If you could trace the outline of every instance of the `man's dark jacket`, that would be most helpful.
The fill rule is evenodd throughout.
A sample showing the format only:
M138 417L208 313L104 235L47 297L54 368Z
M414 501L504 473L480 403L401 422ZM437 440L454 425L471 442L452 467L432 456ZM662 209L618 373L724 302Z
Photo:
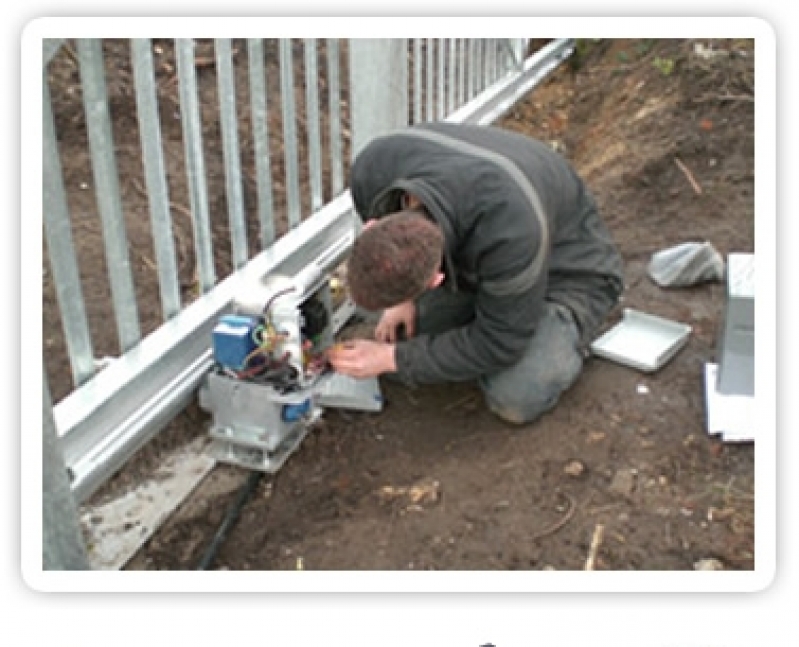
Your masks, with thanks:
M365 221L400 210L400 198L405 191L418 197L445 235L444 289L467 291L476 294L475 317L468 325L433 336L421 335L396 345L397 374L416 383L468 380L509 367L521 357L534 333L546 299L569 306L579 327L583 345L587 345L623 290L622 261L588 190L566 160L542 142L497 127L436 123L416 125L372 140L357 157L351 172L351 193L356 211Z

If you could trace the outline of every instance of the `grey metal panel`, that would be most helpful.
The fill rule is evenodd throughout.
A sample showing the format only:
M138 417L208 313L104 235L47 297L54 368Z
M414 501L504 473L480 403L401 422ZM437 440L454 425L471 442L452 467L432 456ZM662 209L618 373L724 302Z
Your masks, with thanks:
M49 258L74 384L78 387L95 374L92 348L77 262L75 256L66 197L53 118L49 87L46 72L43 77L43 220Z
M237 269L243 266L248 259L247 235L243 200L242 181L235 84L233 72L231 40L224 38L215 39L215 51L218 79L220 110L220 118L226 181L226 193L231 242L233 267Z
M262 39L248 39L248 52L250 95L254 141L258 212L261 249L265 249L275 240L274 205L267 111L267 96L265 76L263 44Z
M327 39L328 87L329 101L330 146L331 168L331 185L333 198L337 196L344 190L342 141L341 128L341 102L340 73L339 68L340 64L339 45L337 39Z
M43 372L42 407L42 547L42 558L43 570L89 570L87 555L80 528L75 499L71 490L63 455L57 438L50 394L45 370Z
M201 293L207 293L216 283L216 275L214 265L208 202L208 193L203 149L202 128L199 109L194 52L194 41L190 39L176 39L176 56L179 85L181 119L186 157L186 168L192 217L195 248Z
M319 83L317 47L315 39L304 39L305 69L306 112L310 184L311 190L311 211L315 212L323 205L321 154L320 116L318 90Z
M297 117L294 93L295 86L293 69L291 39L280 39L279 53L284 143L288 224L291 229L300 223L302 206L300 197L299 178L298 145L296 121Z
M727 257L726 280L726 295L725 306L717 344L718 367L717 380L717 392L727 395L753 396L755 392L755 270L755 254L731 253Z
M177 268L162 143L150 39L132 39L131 43L140 136L145 177L159 281L163 318L167 321L179 312L181 305Z
M78 39L78 49L83 97L97 201L103 226L103 235L116 325L121 349L125 352L137 344L141 338L135 294L128 253L128 248L120 194L110 116L107 99L102 48L100 39Z

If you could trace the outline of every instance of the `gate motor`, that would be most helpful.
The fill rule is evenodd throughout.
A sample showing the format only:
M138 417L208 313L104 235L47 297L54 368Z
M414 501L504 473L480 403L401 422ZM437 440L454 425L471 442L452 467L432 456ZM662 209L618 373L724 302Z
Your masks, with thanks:
M200 406L212 414L210 455L216 460L266 472L276 472L298 446L327 406L367 411L381 411L382 398L377 378L357 379L335 373L327 362L326 352L335 342L336 333L355 311L353 304L346 300L335 310L330 276L316 263L294 277L274 275L246 289L233 305L233 311L218 318L212 334L213 366L200 390Z

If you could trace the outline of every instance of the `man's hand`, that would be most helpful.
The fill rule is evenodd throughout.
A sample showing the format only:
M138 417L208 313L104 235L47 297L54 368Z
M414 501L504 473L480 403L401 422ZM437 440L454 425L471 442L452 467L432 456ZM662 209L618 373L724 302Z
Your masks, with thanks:
M388 309L384 310L380 320L377 325L375 331L375 337L378 341L389 342L393 343L397 341L397 333L400 326L404 326L406 338L411 338L415 333L415 325L416 307L414 301L410 300Z
M358 339L337 344L328 351L328 358L332 366L337 372L357 378L375 377L383 373L396 371L395 357L394 352L395 348L393 344L362 339Z

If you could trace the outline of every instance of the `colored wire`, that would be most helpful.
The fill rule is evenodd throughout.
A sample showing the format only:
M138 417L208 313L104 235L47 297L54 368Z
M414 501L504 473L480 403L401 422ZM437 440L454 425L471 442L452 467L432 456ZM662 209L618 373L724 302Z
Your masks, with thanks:
M272 295L263 310L263 315L267 316L275 300L279 297L288 293L295 291L296 286L291 286L291 287L281 290Z

